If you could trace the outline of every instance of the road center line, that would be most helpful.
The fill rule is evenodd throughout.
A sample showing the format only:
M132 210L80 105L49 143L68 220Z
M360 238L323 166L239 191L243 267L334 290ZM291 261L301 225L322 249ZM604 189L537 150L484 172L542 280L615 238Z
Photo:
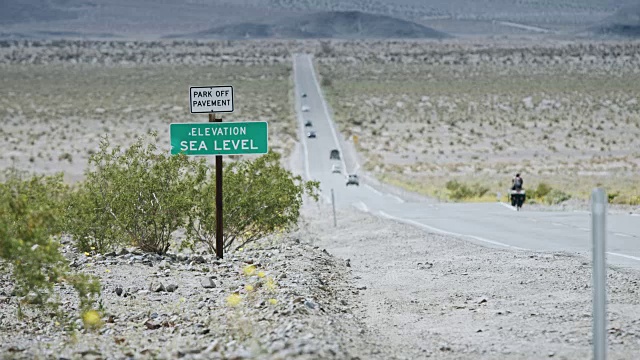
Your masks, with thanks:
M400 222L417 226L432 232L447 235L458 237L465 237L474 239L483 242L512 249L523 250L529 251L530 249L523 248L510 245L499 242L476 236L471 235L461 234L444 230L427 225L413 220L396 217L388 214L383 211L379 211L379 214L384 217Z
M320 100L323 106L324 111L326 115L326 119L331 129L332 133L336 146L339 151L341 155L341 161L343 168L348 175L348 170L344 161L345 155L340 145L334 125L329 112L328 107L324 98L323 93L316 76L311 56L307 56L308 61L310 65L311 72L313 79L314 83L316 86Z
M300 135L302 140L301 141L303 147L304 159L304 164L307 181L312 180L311 178L309 164L309 156L308 152L307 141L304 131L304 119L300 107L301 106L299 98L300 92L299 86L297 78L297 66L294 65L294 82L296 87L298 91L293 94L296 98L296 113L298 118Z
M611 255L625 258L633 260L640 261L640 257L638 257L627 255L611 252L607 252L605 253Z

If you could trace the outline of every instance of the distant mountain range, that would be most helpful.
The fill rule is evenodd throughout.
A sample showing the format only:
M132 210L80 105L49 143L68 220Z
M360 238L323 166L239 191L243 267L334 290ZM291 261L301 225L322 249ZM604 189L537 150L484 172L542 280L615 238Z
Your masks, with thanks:
M450 37L446 34L416 23L388 16L369 14L356 11L329 11L309 14L293 18L283 19L273 23L240 23L227 26L214 27L208 30L187 34L167 36L169 38L192 38L239 39L279 38L341 38L345 39L352 38L434 38L438 39Z
M639 0L428 0L151 0L0 0L0 38L27 39L75 38L90 39L134 39L139 40L165 38L254 39L271 38L442 38L449 36L520 35L524 33L571 34L640 37ZM527 29L542 29L547 31L536 31Z
M602 24L592 27L592 31L600 35L627 37L640 37L640 5L627 7L620 10L612 17L605 19Z

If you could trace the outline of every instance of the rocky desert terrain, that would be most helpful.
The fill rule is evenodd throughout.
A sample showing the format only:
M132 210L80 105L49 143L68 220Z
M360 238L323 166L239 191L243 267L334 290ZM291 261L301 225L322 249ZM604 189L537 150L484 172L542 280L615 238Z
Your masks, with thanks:
M81 177L90 154L98 148L100 138L107 136L125 147L147 131L156 131L167 140L158 147L169 149L169 124L175 122L207 122L207 115L189 114L189 86L228 84L235 87L235 113L223 117L223 121L268 121L270 128L270 147L286 155L295 140L295 127L291 99L291 66L288 62L288 51L284 43L258 46L217 43L146 43L50 41L46 42L4 42L0 52L0 113L3 123L0 135L8 147L0 157L0 168L14 167L38 173L64 172L67 179L73 181Z
M346 137L351 139L363 155L363 167L389 182L436 197L447 199L446 182L469 183L475 198L495 199L498 192L505 194L512 176L518 172L522 173L528 188L534 190L541 182L562 192L557 194L562 200L572 197L585 199L594 186L608 188L614 202L638 204L640 196L638 139L640 135L639 74L640 44L632 41L610 42L559 42L550 40L533 46L518 41L486 42L455 41L443 44L402 41L390 42L334 42L326 45L317 57L317 64L336 119Z
M123 147L150 129L168 137L169 122L205 122L205 116L188 114L188 86L214 83L234 85L237 111L224 120L269 120L272 148L299 160L292 92L291 53L315 53L324 88L342 132L361 151L363 168L388 183L447 199L446 181L455 180L488 190L474 201L504 189L514 171L521 171L530 187L544 181L563 194L578 197L597 182L620 192L611 200L632 204L638 190L638 44L632 42L543 43L534 46L527 42L415 41L267 41L261 42L12 40L0 42L0 137L9 149L0 156L0 168L14 167L38 173L64 172L68 183L82 178L88 155L97 148L100 137L107 135ZM333 229L328 206L308 201L298 230L217 259L203 252L183 252L173 248L166 255L146 254L132 247L105 254L78 252L70 238L61 237L62 250L77 271L98 276L102 283L100 326L88 327L81 321L59 324L51 314L27 311L24 318L17 318L17 300L4 262L0 282L0 356L7 359L216 358L243 359L414 359L418 358L477 359L584 358L590 355L590 260L571 254L489 249L350 210L339 210L339 226ZM640 350L636 270L610 269L610 322L608 328L611 359L629 359ZM59 287L63 311L78 311L71 288ZM293 159L289 168L300 171ZM578 176L578 187L568 186Z

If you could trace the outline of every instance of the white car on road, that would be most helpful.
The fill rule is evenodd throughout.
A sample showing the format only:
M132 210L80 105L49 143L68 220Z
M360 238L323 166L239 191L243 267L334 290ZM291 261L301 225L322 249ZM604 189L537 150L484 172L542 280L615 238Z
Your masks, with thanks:
M308 112L310 110L309 106L305 105L304 104L301 108L302 112Z

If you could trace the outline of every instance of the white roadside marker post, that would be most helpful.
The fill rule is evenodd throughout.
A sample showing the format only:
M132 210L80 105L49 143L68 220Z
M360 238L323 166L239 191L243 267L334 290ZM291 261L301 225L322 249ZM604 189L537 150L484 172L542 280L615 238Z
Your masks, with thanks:
M332 187L331 192L331 200L333 209L333 213L334 227L337 227L336 216L335 207L335 203L334 190Z
M607 352L606 313L606 266L605 251L606 229L607 198L604 189L598 188L593 190L591 201L592 218L593 266L593 360L605 360Z

